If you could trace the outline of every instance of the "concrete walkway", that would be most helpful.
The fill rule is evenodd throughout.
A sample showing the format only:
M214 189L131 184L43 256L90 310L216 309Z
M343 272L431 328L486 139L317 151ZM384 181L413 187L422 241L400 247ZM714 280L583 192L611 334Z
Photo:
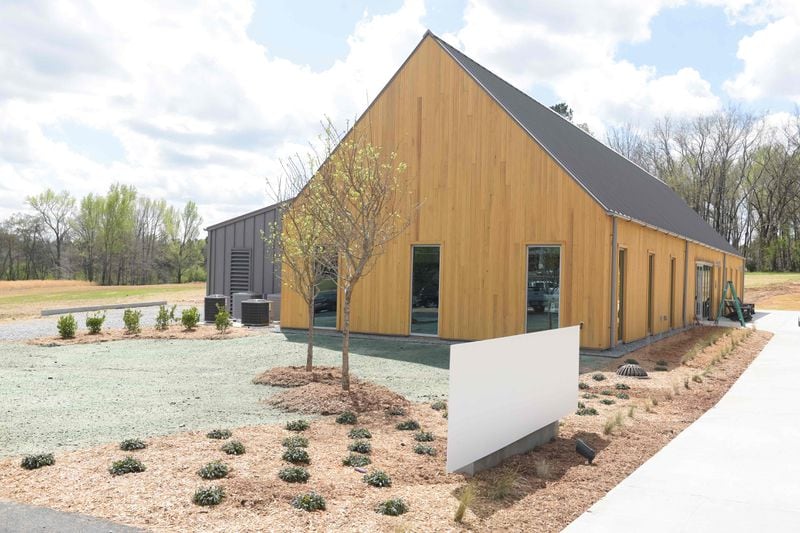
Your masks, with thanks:
M46 508L19 504L10 502L0 501L0 533L89 533L139 533L144 531L133 528L78 514L61 512Z
M800 385L800 341L799 312L759 312L756 317L757 329L776 333L765 348L716 406L711 409L566 528L565 532L727 532L800 532Z

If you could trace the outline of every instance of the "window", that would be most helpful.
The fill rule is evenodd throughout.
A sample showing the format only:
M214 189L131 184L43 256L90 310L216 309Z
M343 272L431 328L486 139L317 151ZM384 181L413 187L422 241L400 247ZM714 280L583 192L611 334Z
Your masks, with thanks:
M647 320L648 334L652 335L655 329L654 324L654 284L655 258L654 254L648 254L648 275L647 298Z
M618 292L617 297L617 340L620 342L624 342L624 338L625 300L626 261L626 249L619 249L617 281Z
M560 246L528 246L527 262L526 326L526 332L532 332L550 329L559 327L560 299Z
M338 298L337 281L333 272L325 272L318 285L319 291L314 300L314 327L325 328L336 328L337 322L337 310Z
M670 282L669 309L669 326L672 330L675 326L674 316L675 312L675 303L676 273L676 260L673 256L670 261Z
M412 273L410 330L411 334L438 336L439 308L440 254L440 247L436 245L412 246Z

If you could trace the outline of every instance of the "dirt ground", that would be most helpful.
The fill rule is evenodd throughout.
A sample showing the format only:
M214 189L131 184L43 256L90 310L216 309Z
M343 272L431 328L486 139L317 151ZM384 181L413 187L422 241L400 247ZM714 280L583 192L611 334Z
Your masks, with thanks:
M172 304L198 305L202 303L205 292L205 283L195 283L131 286L102 286L83 281L61 280L25 280L23 281L0 281L0 321L20 320L39 317L43 309L99 305L109 303L133 303L156 300L165 300Z
M762 309L777 310L800 310L800 281L791 281L778 284L772 284L751 288L746 288L744 301L747 303L752 303L756 304L756 310Z
M559 437L550 443L470 479L444 472L447 421L427 404L412 404L408 414L436 436L434 457L414 454L413 432L397 431L394 426L402 417L389 417L382 411L359 414L359 425L372 431L372 465L367 469L380 468L392 476L392 487L377 489L362 483L361 474L340 464L347 452L349 426L337 425L332 416L313 420L308 431L311 479L305 484L287 484L276 477L283 466L281 440L292 433L275 424L234 429L234 436L248 448L244 456L227 456L218 450L221 444L198 433L183 433L149 439L147 449L133 453L146 464L146 472L115 477L106 471L111 462L126 455L111 444L56 455L56 465L32 471L21 470L18 457L0 461L0 498L85 513L159 531L261 531L265 530L354 531L449 531L461 529L480 531L559 531L717 402L765 345L771 334L749 330L723 330L724 335L706 347L719 331L699 328L630 354L647 368L663 358L670 370L650 373L650 379L619 378L612 371L580 376L590 388L577 391L577 400L598 411L598 416L569 415L563 419ZM196 507L189 501L196 488L214 483L222 484L228 495L221 505L211 508ZM313 489L326 497L328 510L311 514L290 506L291 497ZM196 476L196 470L211 460L222 460L232 468L227 478L209 483ZM384 517L373 510L378 503L393 496L405 499L410 512L399 517ZM469 484L478 494L460 526L452 520L459 498ZM594 464L589 466L574 451L575 439L580 437L598 451ZM631 387L625 391L615 388L618 382ZM629 399L617 398L617 393L629 394Z
M171 325L168 330L161 331L151 327L142 327L140 333L132 334L126 333L124 329L105 329L97 334L91 334L82 330L77 331L75 337L70 339L63 339L58 336L41 337L27 341L30 345L53 347L80 344L90 344L121 340L144 339L165 339L210 340L219 340L243 337L263 333L261 329L238 327L229 327L225 333L218 332L214 324L200 323L193 331L186 330L180 325Z

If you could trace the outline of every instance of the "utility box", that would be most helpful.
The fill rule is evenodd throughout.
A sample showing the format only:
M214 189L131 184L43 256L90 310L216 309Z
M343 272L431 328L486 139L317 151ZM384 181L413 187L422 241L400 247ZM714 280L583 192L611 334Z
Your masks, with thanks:
M270 302L264 299L249 299L241 302L241 319L242 325L251 326L269 326Z
M260 294L253 292L237 292L232 294L232 313L233 319L237 320L241 320L242 316L242 301L253 299L260 298Z

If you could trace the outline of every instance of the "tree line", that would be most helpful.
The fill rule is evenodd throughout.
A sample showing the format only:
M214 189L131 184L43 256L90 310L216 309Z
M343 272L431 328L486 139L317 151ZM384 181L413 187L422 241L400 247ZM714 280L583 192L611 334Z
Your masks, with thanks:
M78 200L66 191L58 192L48 189L41 193L27 198L26 202L33 213L16 213L0 222L0 279L12 280L29 279L79 279L102 284L146 284L205 280L204 239L199 238L202 221L194 202L188 201L182 209L167 205L166 200L155 200L139 194L134 186L113 184L105 195L90 194Z

